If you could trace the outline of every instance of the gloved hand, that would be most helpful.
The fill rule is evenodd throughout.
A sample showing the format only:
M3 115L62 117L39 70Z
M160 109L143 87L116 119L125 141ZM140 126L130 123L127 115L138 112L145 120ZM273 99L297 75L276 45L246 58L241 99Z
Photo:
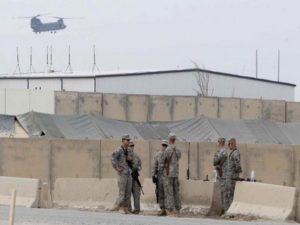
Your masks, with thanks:
M157 182L157 177L156 176L152 176L152 181L155 185Z

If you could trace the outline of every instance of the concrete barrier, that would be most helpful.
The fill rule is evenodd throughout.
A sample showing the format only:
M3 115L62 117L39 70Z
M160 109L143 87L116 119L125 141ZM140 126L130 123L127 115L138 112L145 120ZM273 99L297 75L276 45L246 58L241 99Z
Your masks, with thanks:
M173 97L169 96L150 96L149 119L151 121L172 121L173 113Z
M183 206L182 210L186 212L190 212L199 213L203 215L209 215L207 214L213 215L220 214L221 210L221 206L220 193L219 188L217 183L213 182L209 182L198 180L180 180L180 192L182 204ZM155 185L153 184L151 179L145 179L143 183L144 194L141 198L141 202L145 209L158 209L158 205L156 201L155 190Z
M241 117L241 100L236 98L219 98L219 117L220 119L229 120L239 120Z
M50 177L50 144L49 140L43 139L39 139L31 138L33 139L15 138L1 138L0 145L0 175L5 176L17 177L34 178L42 180L44 182L49 183Z
M103 111L103 116L106 117L114 119L122 120L126 120L127 118L127 95L115 94L103 94L103 105L102 103Z
M50 159L51 167L51 178L52 180L51 187L53 187L53 183L56 178L64 177L83 178L100 178L100 141L90 140L70 140L53 139L51 142L51 155Z
M191 180L195 180L199 179L199 175L198 160L199 154L198 147L198 143L196 142L190 142L189 144L188 163L189 173L189 177Z
M111 161L112 153L121 146L121 141L113 140L102 140L101 143L100 163L100 177L103 178L117 178L117 173L112 166Z
M289 186L294 186L294 163L293 165L294 155L292 146L286 145L264 144L247 144L247 161L242 163L242 165L247 165L248 169L247 177L249 177L252 170L255 170L256 179L266 183Z
M195 118L196 106L196 102L195 97L191 97L181 96L182 97L176 96L178 97L174 97L174 101L173 120L175 121L187 119Z
M149 96L139 95L128 95L128 109L127 107L128 116L127 120L130 121L143 122L148 121L148 116L149 100Z
M298 102L286 102L286 122L300 122L300 103Z
M218 106L218 98L208 97L199 97L197 101L197 109L196 116L198 117L205 116L211 118L218 118L219 111Z
M280 220L293 220L295 217L295 204L296 188L269 184L249 182L237 182L235 190L233 203L231 205L226 214L230 215L234 215L251 216L262 218Z
M55 94L55 114L68 115L74 115L78 113L78 93L76 92L60 92L56 91Z
M115 202L116 198L118 195L118 190L117 179L108 179L86 178L56 178L53 194L53 205L57 207L78 208L90 208L88 209L97 208L111 208Z
M241 99L241 119L261 119L262 117L262 100L254 99Z
M16 201L16 205L19 206L23 206L31 208L37 208L39 207L40 195L41 181L38 179L21 178L11 177L5 177L1 176L0 179L0 204L3 205L10 205L10 203L11 193L12 189L16 189L17 194Z
M88 114L90 113L96 115L102 115L102 94L98 93L79 93L78 100L78 113L81 114Z
M186 208L193 208L193 206L197 206L196 208L200 209L200 214L211 215L220 215L222 210L221 205L221 197L219 184L215 182L204 181L200 180L181 180L180 183L181 187L181 191L182 203L188 207Z
M263 100L263 106L262 115L262 119L266 120L270 120L278 122L285 122L286 117L285 114L286 114L285 101L266 100Z

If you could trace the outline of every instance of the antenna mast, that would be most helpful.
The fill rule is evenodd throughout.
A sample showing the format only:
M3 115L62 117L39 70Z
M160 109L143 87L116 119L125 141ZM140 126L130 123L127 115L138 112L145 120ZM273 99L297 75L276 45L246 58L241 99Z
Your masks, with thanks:
M19 56L18 47L16 48L17 54L17 65L15 70L13 74L21 74L21 70L19 62Z
M99 74L100 72L100 71L96 63L96 56L95 45L93 45L93 61L92 74L96 74L95 73L96 70Z
M69 50L68 61L68 65L65 71L65 73L73 73L71 63L71 58L70 45L69 46Z
M32 51L32 47L30 47L30 60L29 73L34 73L35 71L34 67L33 66L33 62Z

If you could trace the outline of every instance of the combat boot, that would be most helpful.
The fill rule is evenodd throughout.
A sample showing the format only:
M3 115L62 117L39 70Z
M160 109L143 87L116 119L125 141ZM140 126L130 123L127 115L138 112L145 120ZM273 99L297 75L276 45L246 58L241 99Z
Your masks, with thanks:
M168 210L166 210L166 215L171 217L175 217L175 215L174 211Z
M167 214L166 210L164 209L162 209L158 214L158 216L166 216Z
M122 214L129 214L129 211L127 207L120 207L119 213L120 212Z
M140 212L140 210L134 210L133 209L132 214L139 214Z
M119 211L120 207L118 205L114 205L113 208L112 207L109 211L113 212L114 211Z

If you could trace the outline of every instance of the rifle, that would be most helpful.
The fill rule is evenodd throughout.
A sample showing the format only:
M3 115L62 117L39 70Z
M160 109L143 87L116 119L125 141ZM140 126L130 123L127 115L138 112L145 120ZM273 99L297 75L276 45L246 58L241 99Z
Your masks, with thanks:
M144 196L144 193L142 187L142 186L138 177L139 177L139 174L138 169L133 167L133 163L132 160L128 160L128 158L126 161L129 167L132 171L131 175L134 181L136 181L141 190L141 192ZM128 152L125 152L126 157L128 156Z
M158 177L157 176L153 176L152 179L153 183L155 184L155 188L156 202L159 203L159 188Z
M142 186L138 177L139 177L139 173L137 169L133 169L132 174L131 174L134 181L136 181L141 190L141 192L144 196L144 193L142 187Z

